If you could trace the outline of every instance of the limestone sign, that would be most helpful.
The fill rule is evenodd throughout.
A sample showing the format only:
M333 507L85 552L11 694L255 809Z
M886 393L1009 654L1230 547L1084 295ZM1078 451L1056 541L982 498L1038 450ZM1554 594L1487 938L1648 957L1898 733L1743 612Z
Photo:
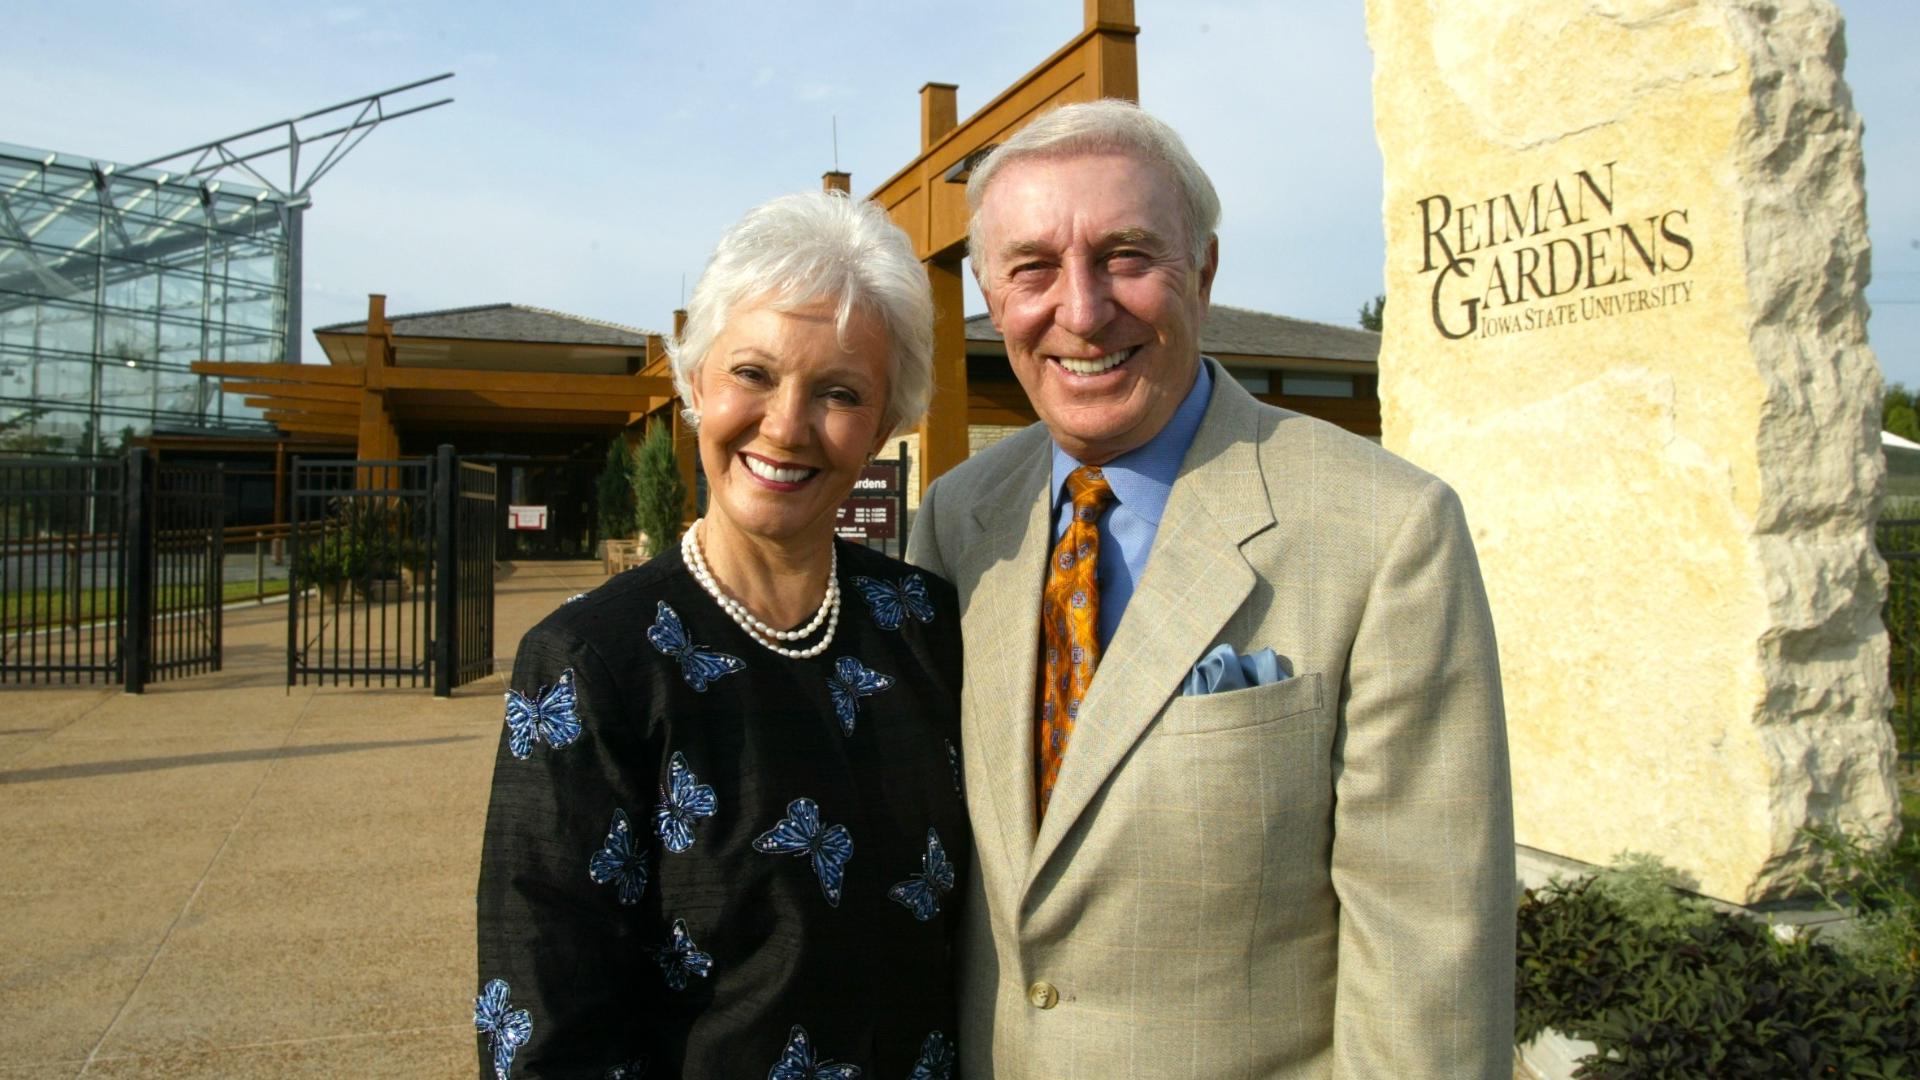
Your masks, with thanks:
M1896 821L1885 636L1878 617L1885 576L1870 535L1880 484L1877 368L1865 344L1866 239L1858 120L1840 75L1841 19L1827 0L1787 0L1762 7L1733 0L1368 0L1377 135L1384 157L1388 303L1379 372L1385 442L1459 490L1475 533L1500 642L1520 842L1556 854L1602 865L1623 850L1653 852L1721 899L1750 901L1789 892L1810 858L1801 825L1887 830Z
M1518 333L1691 302L1694 282L1680 277L1693 263L1694 247L1684 206L1637 215L1617 205L1615 161L1485 198L1432 194L1418 200L1422 239L1422 275L1431 276L1430 305L1433 328L1446 339Z

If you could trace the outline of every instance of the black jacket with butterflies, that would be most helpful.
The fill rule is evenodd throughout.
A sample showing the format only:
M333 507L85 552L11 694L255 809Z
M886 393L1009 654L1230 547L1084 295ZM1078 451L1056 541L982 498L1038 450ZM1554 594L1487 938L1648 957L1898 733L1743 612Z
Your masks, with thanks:
M838 544L842 612L832 645L812 660L782 658L746 636L692 578L676 549L559 607L524 638L515 664L488 813L478 893L479 970L475 1016L481 1077L696 1078L840 1076L937 1078L955 1075L953 941L971 843L959 783L960 630L954 590L947 582L855 545Z

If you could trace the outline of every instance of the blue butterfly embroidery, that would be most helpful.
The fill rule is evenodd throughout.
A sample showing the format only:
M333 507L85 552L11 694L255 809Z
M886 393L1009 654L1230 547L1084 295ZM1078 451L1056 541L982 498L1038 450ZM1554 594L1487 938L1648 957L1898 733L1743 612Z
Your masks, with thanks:
M583 599L590 594L587 592L580 592L567 597L561 602L563 606Z
M852 657L842 657L837 660L834 672L828 679L828 686L835 713L845 735L851 736L854 731L859 697L869 696L890 688L896 681L891 677L868 669L858 660Z
M623 809L615 809L605 845L590 857L588 870L590 878L599 885L615 884L618 901L624 905L639 904L648 881L648 870L645 851L637 848L631 830L628 816Z
M816 1062L809 1036L803 1027L796 1025L791 1029L789 1041L779 1061L769 1071L767 1080L856 1080L863 1072L858 1066L827 1061Z
M638 1080L645 1075L650 1065L650 1060L644 1056L610 1067L601 1080Z
M661 787L661 800L655 810L655 830L669 852L684 853L694 842L693 826L698 819L711 817L715 813L717 801L712 787L697 782L682 753L676 752L669 758L669 785Z
M673 990L685 990L690 976L709 977L713 964L712 957L707 953L698 950L691 938L684 920L676 919L671 929L671 943L658 950L657 956L666 984Z
M835 825L822 830L818 806L809 798L799 798L789 803L788 816L753 841L754 848L763 853L809 856L823 893L830 906L837 907L841 897L845 868L853 853L853 843L849 832L844 825Z
M930 920L939 912L940 895L952 891L956 880L955 869L948 859L935 830L929 828L927 836L928 842L921 872L908 880L893 885L888 892L888 898L905 906L922 922Z
M528 759L536 742L543 741L556 751L571 744L581 735L582 725L577 714L577 697L574 685L574 670L568 667L551 687L543 686L530 697L510 689L506 693L505 721L509 731L509 750L517 759Z
M924 623L932 623L936 614L928 595L925 580L918 573L910 573L897 582L853 575L851 581L865 599L872 610L876 625L885 630L898 630L907 616Z
M660 652L677 660L686 683L697 692L703 692L714 680L741 670L746 666L739 658L726 654L697 648L691 643L681 619L669 605L662 601L657 604L657 618L647 631L648 640Z
M908 1080L951 1080L956 1057L955 1049L946 1039L942 1032L936 1030L929 1033L923 1043L920 1055Z
M491 1046L496 1080L506 1080L518 1048L529 1041L532 1031L531 1014L525 1009L510 1009L510 992L508 983L498 978L487 983L475 1001L474 1025L477 1031L487 1035Z

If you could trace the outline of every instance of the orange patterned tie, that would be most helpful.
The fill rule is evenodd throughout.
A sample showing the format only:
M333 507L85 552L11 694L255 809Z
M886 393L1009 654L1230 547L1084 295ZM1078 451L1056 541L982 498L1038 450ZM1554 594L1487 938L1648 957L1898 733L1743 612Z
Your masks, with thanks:
M1037 817L1044 816L1082 700L1090 687L1099 658L1097 569L1099 549L1098 518L1114 494L1099 468L1084 465L1070 473L1066 483L1072 502L1072 519L1054 550L1042 601L1042 694L1037 729Z

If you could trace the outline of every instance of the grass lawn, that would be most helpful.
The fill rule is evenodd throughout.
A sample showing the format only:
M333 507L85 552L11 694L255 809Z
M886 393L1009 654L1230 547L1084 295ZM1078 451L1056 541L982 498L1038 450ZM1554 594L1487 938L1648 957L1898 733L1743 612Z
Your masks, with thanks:
M75 595L68 590L41 590L7 596L0 604L0 619L9 630L49 625L76 618ZM117 610L119 590L112 588L81 589L77 598L77 620L83 622L109 616ZM157 590L156 601L161 612L191 607L197 599L195 592L184 587L163 588ZM232 602L255 598L255 582L249 580L223 582L223 602ZM263 584L265 597L287 592L287 579L268 579Z

